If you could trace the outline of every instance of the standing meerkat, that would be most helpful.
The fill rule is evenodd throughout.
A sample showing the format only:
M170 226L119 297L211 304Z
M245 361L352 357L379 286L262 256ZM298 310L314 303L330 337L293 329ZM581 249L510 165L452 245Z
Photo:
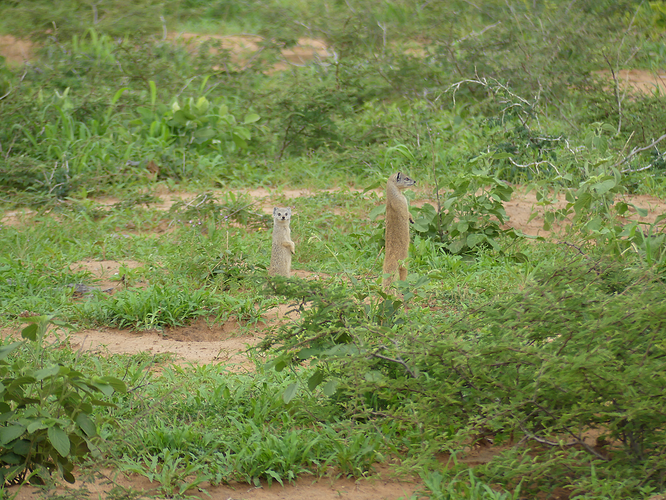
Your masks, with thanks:
M291 208L282 208L276 207L273 211L274 225L272 237L272 248L270 265L268 271L269 276L281 275L280 276L290 277L292 254L295 254L295 245L290 236L290 230Z
M384 279L383 288L387 291L398 273L399 280L406 281L407 269L401 261L407 259L410 240L410 224L413 220L409 212L407 200L402 191L407 188L416 184L416 182L401 172L397 172L389 177L386 190L385 241L385 256L382 273L391 275Z

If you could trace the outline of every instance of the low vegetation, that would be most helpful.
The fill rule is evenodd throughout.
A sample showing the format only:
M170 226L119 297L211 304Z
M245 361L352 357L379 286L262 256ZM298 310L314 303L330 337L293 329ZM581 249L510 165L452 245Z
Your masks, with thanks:
M632 92L620 78L621 70L661 68L666 60L662 28L666 14L664 2L596 1L373 2L169 1L50 2L32 0L0 4L0 32L34 41L34 57L22 66L0 60L0 208L3 212L31 210L15 224L0 220L0 326L13 334L0 344L0 473L5 484L41 483L48 490L60 476L70 482L104 468L142 475L159 483L161 497L184 498L191 488L234 481L288 483L303 475L363 477L385 462L400 477L421 479L415 498L469 499L548 498L648 498L666 491L666 310L664 217L653 214L637 195L665 198L664 117L663 90L655 79L654 92ZM66 333L73 329L111 327L141 331L186 325L199 317L218 324L234 316L243 326L260 323L271 307L290 303L298 318L268 327L261 342L246 353L256 366L247 374L219 364L179 366L170 356L95 354L73 348ZM408 279L388 295L381 289L382 201L378 190L397 169L416 179ZM272 204L293 207L294 268L318 274L319 279L267 277L271 219L245 189L269 188ZM535 192L543 221L542 237L524 234L507 216L506 204L525 191ZM95 289L95 277L73 265L85 259L135 261L141 266L120 268L114 294ZM218 36L195 44L175 35L184 32L255 37L256 51L239 52ZM307 38L321 40L329 55L290 65L283 58ZM482 445L494 450L491 461L471 468L461 458ZM164 210L159 197L179 191L197 194ZM311 194L287 199L286 189L307 189ZM118 498L138 498L139 491L114 492Z

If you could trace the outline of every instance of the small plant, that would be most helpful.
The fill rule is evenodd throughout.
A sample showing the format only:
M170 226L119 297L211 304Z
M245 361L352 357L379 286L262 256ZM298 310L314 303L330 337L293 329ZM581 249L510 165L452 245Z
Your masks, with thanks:
M151 482L157 482L161 485L160 489L164 495L170 498L174 497L181 498L190 488L195 488L202 483L210 479L204 472L205 464L195 460L191 461L179 453L167 448L156 455L141 453L138 459L125 459L121 464L121 469L125 472L137 474L144 476Z
M416 214L414 230L423 237L430 238L442 243L444 249L453 254L463 254L477 251L482 248L501 249L499 238L505 235L515 237L519 236L515 231L502 229L502 225L509 221L502 203L511 200L513 188L504 182L481 171L475 171L471 174L451 182L448 186L450 190L444 196L439 209L425 203L422 208L415 210Z
M202 151L211 150L221 154L246 150L251 136L249 126L257 122L260 118L256 113L247 113L241 123L230 113L227 106L221 102L211 102L203 94L196 99L191 97L181 102L174 100L169 107L162 103L157 104L157 90L153 80L149 82L151 107L138 107L137 110L141 117L131 121L130 125L134 127L136 133L147 138L161 141L165 145L175 145L181 147L187 147ZM201 85L201 93L204 89L207 81L206 77Z
M95 443L98 438L97 428L92 415L94 406L114 406L102 399L116 392L126 392L125 384L117 378L108 376L88 377L73 367L49 362L48 348L43 345L44 336L49 326L62 327L66 325L48 316L26 318L30 325L22 329L22 337L34 344L25 346L25 341L6 344L0 347L0 372L2 379L0 392L0 483L20 484L30 476L45 481L50 473L58 471L70 484L75 481L72 471L76 462L96 451ZM10 361L9 357L22 347L27 347L29 359L17 356Z

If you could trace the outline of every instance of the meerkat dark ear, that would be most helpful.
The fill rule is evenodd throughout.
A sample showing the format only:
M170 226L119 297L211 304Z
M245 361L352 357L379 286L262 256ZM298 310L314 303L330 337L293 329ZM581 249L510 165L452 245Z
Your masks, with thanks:
M396 176L396 180L399 181L400 181L402 173L401 175L401 172L398 172Z

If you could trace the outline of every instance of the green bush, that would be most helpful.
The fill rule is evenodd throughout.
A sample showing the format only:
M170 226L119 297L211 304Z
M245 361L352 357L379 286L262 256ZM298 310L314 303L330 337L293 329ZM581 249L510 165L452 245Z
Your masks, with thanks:
M18 484L27 479L46 481L51 472L58 472L69 482L73 483L75 479L72 473L75 464L91 454L98 453L99 438L93 414L93 406L114 406L103 399L115 392L126 392L125 383L114 377L106 376L88 377L74 367L52 362L43 339L49 325L64 326L59 322L43 316L27 318L31 324L22 330L22 337L34 343L26 346L25 342L4 343L0 348L0 423L0 482ZM9 358L19 350L27 347L28 356Z

